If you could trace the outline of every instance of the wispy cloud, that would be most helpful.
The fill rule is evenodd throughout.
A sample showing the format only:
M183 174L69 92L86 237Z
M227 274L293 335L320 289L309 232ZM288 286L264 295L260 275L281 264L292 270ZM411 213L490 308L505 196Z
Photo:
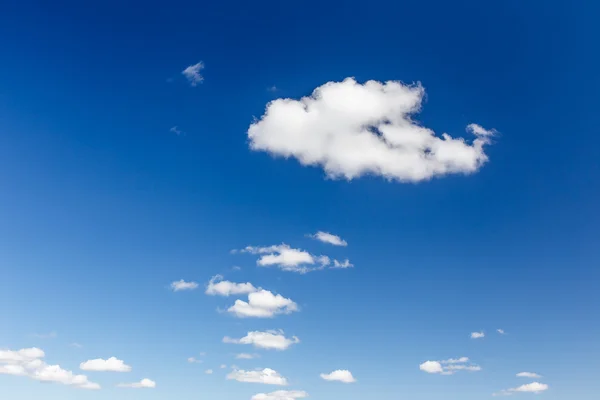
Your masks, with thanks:
M347 246L347 242L337 235L327 232L319 231L314 234L306 235L312 238L319 241L336 246Z
M470 335L471 338L474 339L478 339L483 338L485 337L485 333L482 331L480 332L472 332Z
M521 372L515 375L518 377L531 378L541 378L542 376L536 373L530 372Z
M460 357L460 358L437 361L426 361L419 366L420 370L431 374L452 375L459 371L466 371L473 372L480 371L482 368L478 365L470 363L469 357Z
M263 384L274 385L287 386L288 382L286 378L282 376L275 370L268 368L263 368L265 369L260 369L248 371L235 369L227 375L227 379L232 380L236 380L240 382L255 383L259 383Z
M35 333L30 336L41 339L53 339L57 337L59 335L54 331L47 333Z
M248 345L252 345L257 348L272 350L286 350L291 346L300 342L299 338L295 336L288 338L285 335L283 330L270 330L266 331L253 331L246 333L248 334L240 339L234 339L227 336L223 337L223 343L239 344Z
M507 396L511 395L515 393L532 393L537 394L545 391L549 389L549 385L537 382L533 382L531 383L522 385L518 387L502 390L493 394L495 396Z
M199 286L197 282L187 282L183 280L179 280L171 283L170 286L171 289L176 292L179 291L190 290L194 290L198 288Z
M186 78L192 87L196 87L196 86L204 81L204 77L201 75L200 71L204 69L204 63L201 61L197 63L189 66L184 69L182 73Z
M156 382L152 380L145 378L140 381L141 382L129 383L124 383L116 385L119 387L126 388L140 389L145 388L155 388L156 386Z
M174 126L168 130L171 131L169 132L176 134L178 136L186 134L181 130L177 127L179 126Z

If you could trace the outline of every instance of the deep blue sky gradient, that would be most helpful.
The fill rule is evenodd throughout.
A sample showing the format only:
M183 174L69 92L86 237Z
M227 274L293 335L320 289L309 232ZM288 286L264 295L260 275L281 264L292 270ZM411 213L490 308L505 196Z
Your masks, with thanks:
M255 393L276 389L226 380L219 364L275 368L315 399L386 400L482 399L499 390L529 382L513 376L524 369L542 373L551 389L542 395L546 400L595 398L600 389L594 365L600 355L599 232L600 178L598 120L597 5L590 1L561 1L245 2L40 2L0 2L0 289L0 348L41 347L50 362L75 370L84 359L117 356L135 368L130 374L87 374L105 388L97 393L0 374L0 397L17 400L34 399L248 399ZM325 179L323 170L249 151L245 133L253 118L261 116L268 101L278 97L300 98L320 85L348 77L423 83L428 96L418 120L438 132L461 135L471 121L501 132L486 152L491 160L475 175L445 177L418 184L399 184L371 176L348 181ZM217 272L234 281L250 281L299 302L302 312L269 320L238 320L214 311L233 302L196 292L171 293L167 284L180 278L204 283ZM255 257L229 254L232 248L283 243L352 260L356 269L299 275L255 267ZM303 341L287 352L266 354L259 360L235 362L232 353L251 350L219 343L224 335L240 337L248 330L282 329ZM443 376L425 374L417 368L422 361L470 356L484 371ZM339 234L350 243L347 249L330 248L303 236L319 229ZM322 382L318 373L348 367L360 381L352 386ZM204 83L191 89L180 70L201 60L205 62ZM149 391L116 389L113 384L145 377L157 380L158 388ZM189 365L185 359L206 350L205 364ZM469 340L469 332L484 329L488 336L482 341ZM57 331L56 339L33 338L30 334ZM178 136L168 131L175 124L186 134ZM81 350L67 346L71 341L85 345ZM495 328L504 328L510 335L495 335Z

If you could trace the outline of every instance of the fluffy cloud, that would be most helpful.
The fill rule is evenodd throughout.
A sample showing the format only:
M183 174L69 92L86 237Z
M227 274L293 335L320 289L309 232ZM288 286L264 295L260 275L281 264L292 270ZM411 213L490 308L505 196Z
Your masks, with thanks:
M240 300L236 300L233 306L231 306L227 311L241 318L253 317L260 318L270 318L280 314L289 314L298 310L297 304L293 301L278 294L276 295L269 291L265 290L261 290L248 294L248 302Z
M525 384L518 387L504 390L493 394L495 396L506 396L511 395L515 393L533 393L537 394L542 392L548 390L549 386L545 384L537 382L532 382L534 383Z
M198 288L198 283L194 282L187 282L183 280L179 280L179 281L172 282L170 286L173 291L192 290L194 290Z
M541 378L542 376L536 373L528 372L521 372L515 375L518 377L533 378Z
M118 359L114 357L112 357L106 360L102 359L95 359L86 361L80 364L80 369L88 371L115 372L131 372L131 367L125 364L124 361Z
M270 368L266 368L261 370L259 369L251 371L239 370L236 369L227 375L227 379L232 380L236 380L240 382L255 383L260 383L264 384L286 386L288 383L286 378L282 376L276 371Z
M17 351L7 350L0 350L0 374L24 376L40 381L47 382L54 382L79 388L96 390L100 389L100 385L89 381L85 375L76 375L72 372L64 369L57 365L48 365L42 360L46 355L41 349L35 348L26 348Z
M346 259L342 262L335 260L333 262L333 266L330 268L337 268L341 269L352 268L354 265L347 259Z
M209 282L206 289L205 293L208 295L215 295L226 296L252 293L257 291L258 289L254 287L251 283L235 283L228 281L224 281L222 275L215 275Z
M201 61L193 65L187 67L181 72L186 78L190 84L190 85L194 87L203 82L204 79L200 72L203 68L204 70L204 65L202 61Z
M140 388L155 388L156 386L156 382L152 380L145 378L140 381L141 382L129 383L124 383L117 385L118 387L129 388L139 389Z
M248 246L238 252L245 253L256 254L260 256L256 264L263 267L275 266L285 271L290 271L300 273L305 273L324 269L332 263L331 259L327 256L323 255L317 256L303 250L291 247L284 243L282 244L262 247Z
M186 360L190 363L201 363L204 361L194 358L196 357L190 357Z
M347 246L347 242L344 240L339 236L327 232L319 231L316 233L308 236L312 238L320 241L324 243L326 243L337 246Z
M474 339L478 339L486 337L484 332L472 332L470 335L471 338Z
M337 381L345 383L352 383L356 382L356 381L351 372L347 370L337 370L325 375L324 373L320 374L321 378L327 381Z
M277 391L269 393L260 393L253 396L250 400L292 400L304 398L308 397L308 393L301 391L290 391L280 390L282 391Z
M207 369L205 372L205 374L213 374L213 370L211 369Z
M243 344L252 345L255 347L265 349L284 350L288 349L291 345L299 343L301 341L295 336L288 338L285 337L283 330L270 330L265 332L257 331L248 332L246 336L240 339L235 339L227 337L222 338L224 343Z
M441 136L415 122L411 116L420 111L425 91L421 85L406 85L397 81L357 83L352 77L341 82L329 82L315 89L312 95L297 100L280 98L267 104L265 114L249 126L248 133L249 145L252 150L267 152L274 156L295 157L303 166L321 166L330 178L344 178L348 180L368 174L375 175L402 182L417 182L444 175L458 173L467 174L476 172L488 160L483 147L489 143L493 132L475 124L467 125L467 131L476 137L471 143L461 138L454 138L444 132Z
M482 369L480 366L473 364L466 364L470 361L468 357L462 357L455 359L450 359L438 361L427 361L419 365L419 370L432 374L452 375L458 371L464 370L472 372L479 371Z

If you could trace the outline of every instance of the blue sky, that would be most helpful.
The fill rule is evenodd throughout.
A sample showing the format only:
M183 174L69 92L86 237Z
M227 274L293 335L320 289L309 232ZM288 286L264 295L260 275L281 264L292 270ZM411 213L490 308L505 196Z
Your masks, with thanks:
M600 198L596 99L599 86L595 20L599 8L591 2L526 1L314 2L149 2L53 3L28 0L3 4L0 14L0 278L0 397L12 399L170 399L253 400L328 399L432 400L441 398L482 399L497 394L553 399L595 399L600 388L593 363L600 355L598 236ZM310 236L322 231L335 235L347 245L326 243ZM118 387L150 379L156 387ZM525 371L542 377L516 377ZM187 290L173 290L181 279ZM202 61L202 68L181 72ZM257 358L235 359L242 352Z

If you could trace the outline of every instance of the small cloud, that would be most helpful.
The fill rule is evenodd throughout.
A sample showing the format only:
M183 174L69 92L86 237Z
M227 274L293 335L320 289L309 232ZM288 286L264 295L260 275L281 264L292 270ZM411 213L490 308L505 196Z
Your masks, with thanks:
M279 90L279 88L274 85L272 86L267 88L267 91L274 93L274 92L278 92Z
M308 393L301 391L289 391L282 390L269 393L260 393L253 396L250 400L292 400L304 398L308 397Z
M258 358L261 356L257 354L241 353L240 353L235 356L236 359L243 359L248 360Z
M471 338L474 339L478 339L483 338L485 337L485 333L482 331L480 332L472 332L470 335Z
M533 378L541 378L542 376L536 373L530 372L521 372L515 375L518 377Z
M198 288L199 287L198 283L194 282L187 282L183 280L179 280L171 283L170 286L171 289L176 292L178 291L189 290L194 290Z
M533 382L528 384L522 385L518 387L514 388L507 389L493 394L493 396L507 396L511 395L515 393L531 393L538 394L549 389L549 385L537 382Z
M271 330L263 332L257 331L248 332L246 336L239 339L234 339L227 336L223 338L223 343L251 345L257 348L271 350L277 350L281 351L286 350L291 346L300 342L299 338L295 336L288 338L286 338L283 330Z
M500 335L504 335L507 333L502 329L497 329L497 331Z
M240 271L242 268L238 266L233 266L232 269L234 271Z
M466 131L472 133L477 136L493 136L497 133L495 129L490 130L486 129L479 125L474 123L472 123L468 125L467 124Z
M190 357L186 360L190 363L201 363L204 361L194 358L196 357Z
M236 283L228 281L223 280L223 276L217 275L212 277L207 286L205 293L208 295L216 295L225 296L254 293L258 291L258 289L248 282L244 283Z
M185 134L185 133L178 128L178 126L174 126L168 130L171 131L169 132L176 134L178 136Z
M83 345L82 345L78 343L74 342L69 345L69 346L75 348L79 349L83 348Z
M152 380L145 378L140 381L141 382L129 383L124 383L116 385L119 387L126 388L132 388L136 389L145 388L155 388L156 386L156 382Z
M469 357L459 357L461 358L443 360L439 361L427 361L419 365L420 370L431 374L452 375L459 371L466 371L473 372L480 371L482 368L478 365L470 363Z
M286 378L282 376L275 370L268 368L263 368L265 369L260 369L248 371L235 369L227 375L227 380L235 380L240 382L268 384L271 385L287 386L288 382Z
M324 373L320 374L321 378L327 381L336 381L344 383L353 383L357 381L353 376L351 372L347 370L337 370L325 375Z
M227 367L227 365L223 364L221 364L220 367L220 369L226 369Z
M248 302L243 301L238 299L227 311L239 318L247 318L251 317L258 318L271 318L280 314L290 314L298 311L298 305L290 299L266 290L261 290L248 294Z
M337 235L321 231L316 232L318 233L306 235L316 240L318 240L324 243L330 244L336 246L343 246L343 247L347 246L347 242Z
M263 246L259 247L255 246L249 246L240 250L232 250L232 253L246 253L258 255L257 265L264 267L269 267L274 266L284 271L289 271L303 274L313 271L322 270L331 264L331 259L325 255L318 256L297 248L293 248L283 242L279 245Z
M204 79L200 72L200 71L204 69L204 63L201 61L193 65L187 67L181 72L186 78L192 87L196 87L198 84L202 83Z
M342 269L351 268L355 266L347 259L346 259L342 262L335 260L333 262L333 266L330 268L337 269Z
M207 375L213 374L214 371L211 369L207 369L205 372L205 374L209 374Z
M132 368L124 363L124 361L120 360L115 357L111 357L105 360L100 358L86 361L80 364L80 369L88 371L107 372L130 372Z
M421 364L420 363L419 369L422 371L433 374L438 373L443 373L444 371L440 362L438 361L427 361Z

